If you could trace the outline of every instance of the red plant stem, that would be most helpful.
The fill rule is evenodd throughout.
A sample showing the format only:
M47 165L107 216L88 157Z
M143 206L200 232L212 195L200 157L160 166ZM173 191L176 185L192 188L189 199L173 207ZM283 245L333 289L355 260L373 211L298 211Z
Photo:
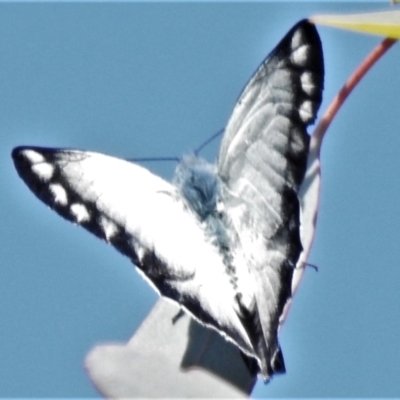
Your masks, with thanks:
M334 117L346 99L361 79L388 49L395 43L395 39L386 38L377 46L373 50L364 60L349 78L337 95L335 97L320 120L311 136L309 157L308 160L309 164L308 168L315 163L314 168L315 168L313 180L315 186L313 190L316 197L312 200L307 200L313 202L313 215L309 216L312 221L312 225L315 227L317 223L319 196L320 191L321 171L319 160L322 141L325 134ZM294 295L301 282L304 272L304 267L298 274L296 283L292 286L292 296ZM306 251L305 260L307 260L311 249L314 238L315 231L306 246L305 253ZM280 326L283 324L290 308L290 301L286 305L281 317Z
M371 52L364 60L349 78L342 88L333 100L320 120L313 133L314 140L313 141L315 146L313 150L318 152L317 153L319 157L319 154L323 138L334 117L348 96L362 78L387 50L397 41L396 39L386 38L377 46Z

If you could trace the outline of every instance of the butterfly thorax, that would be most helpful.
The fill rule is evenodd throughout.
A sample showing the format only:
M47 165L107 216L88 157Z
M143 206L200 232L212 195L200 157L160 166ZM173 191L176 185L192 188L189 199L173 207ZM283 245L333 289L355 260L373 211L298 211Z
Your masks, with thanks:
M193 155L189 155L182 158L175 172L174 183L185 202L187 207L195 214L204 228L208 240L219 248L225 264L228 268L231 263L231 256L226 224L222 208L221 199L221 181L218 175L216 166L204 160Z

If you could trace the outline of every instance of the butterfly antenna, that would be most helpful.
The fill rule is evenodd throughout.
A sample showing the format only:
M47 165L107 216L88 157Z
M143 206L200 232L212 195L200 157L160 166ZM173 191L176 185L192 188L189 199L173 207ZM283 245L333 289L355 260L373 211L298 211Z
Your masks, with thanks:
M127 160L131 162L145 162L164 161L171 161L180 162L180 158L176 157L140 157L136 158L128 158ZM222 128L210 137L197 148L194 152L195 156L197 157L200 151L211 142L216 138L222 134L226 128Z
M319 267L317 265L306 262L305 264L304 262L304 266L310 267L312 268L317 272L319 271Z
M197 148L194 152L195 156L197 157L200 151L211 142L216 138L222 134L224 132L225 128L222 128L210 137Z
M141 157L137 158L129 158L128 161L135 162L145 162L164 161L174 161L178 162L181 160L177 157Z

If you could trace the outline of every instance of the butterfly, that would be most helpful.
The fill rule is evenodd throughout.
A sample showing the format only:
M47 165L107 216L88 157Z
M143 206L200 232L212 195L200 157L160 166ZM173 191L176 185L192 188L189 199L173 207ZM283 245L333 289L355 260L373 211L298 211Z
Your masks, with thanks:
M322 100L324 69L321 41L314 25L305 19L293 27L261 64L240 95L225 129L217 162L210 164L194 155L183 156L177 167L173 182L169 183L136 163L89 151L22 146L14 148L12 155L18 174L37 197L64 218L81 226L113 246L130 260L160 294L176 302L202 324L216 330L233 343L244 353L257 361L261 375L266 381L275 373L285 372L284 360L278 341L278 331L283 310L290 298L292 277L302 251L300 232L301 211L298 194L306 169L309 144L308 126L314 122Z

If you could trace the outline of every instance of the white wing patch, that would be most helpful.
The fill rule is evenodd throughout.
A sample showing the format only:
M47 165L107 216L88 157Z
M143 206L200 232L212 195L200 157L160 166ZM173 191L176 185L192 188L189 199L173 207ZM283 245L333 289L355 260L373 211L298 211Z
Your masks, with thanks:
M304 123L308 123L312 121L314 117L313 103L309 100L305 100L300 106L299 109L299 113L300 117Z
M303 45L298 48L292 53L291 58L292 63L300 67L304 67L308 65L310 55L311 57L312 51L312 50L311 46L307 45Z
M34 150L30 149L26 149L24 153L24 156L33 166L39 163L41 163L45 161L45 159L42 154L41 154Z
M82 204L76 203L70 206L71 213L72 213L77 223L81 224L81 223L89 221L90 217L87 207Z
M52 177L54 172L54 168L51 164L42 162L44 163L38 163L33 165L32 168L33 173L35 173L41 179L46 182L50 180Z
M100 225L104 233L105 239L109 242L111 238L117 234L118 230L118 229L115 223L113 222L108 218L104 216L101 216L99 222Z
M292 37L290 45L292 50L292 51L297 49L298 48L303 44L304 44L304 40L303 33L299 30L297 31L295 31Z
M54 201L62 206L66 206L68 203L68 197L66 192L64 188L59 184L56 183L54 184L49 185L50 192L51 192L54 198Z
M312 96L319 90L319 88L315 83L313 80L313 76L312 75L309 71L305 71L300 75L301 85L303 90L307 95Z

